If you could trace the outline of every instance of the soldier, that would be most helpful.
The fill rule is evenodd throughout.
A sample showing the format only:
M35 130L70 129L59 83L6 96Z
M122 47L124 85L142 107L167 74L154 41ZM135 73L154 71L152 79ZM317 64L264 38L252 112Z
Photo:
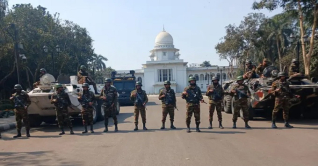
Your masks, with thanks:
M192 114L194 114L196 125L196 131L199 132L200 132L199 126L200 124L200 102L202 103L204 102L202 94L200 89L196 84L196 79L193 77L189 77L189 83L190 85L184 89L184 91L182 94L182 98L186 100L187 104L186 123L187 127L187 131L188 133L191 132L190 129L190 125Z
M64 92L63 87L61 84L57 84L55 87L56 91L53 95L51 99L51 104L53 104L55 105L56 113L57 118L59 127L61 129L61 133L58 135L62 135L65 134L64 129L65 124L67 124L69 126L70 130L70 134L74 134L71 121L69 118L68 107L72 106L71 105L71 102L68 94Z
M159 96L159 100L163 101L162 102L162 125L161 129L165 129L165 123L168 112L169 113L171 125L170 128L172 129L176 129L174 125L173 126L174 118L174 110L176 107L176 98L175 93L173 89L171 89L170 85L171 85L170 81L165 81L164 84L165 88L160 91Z
M291 76L299 74L299 61L295 59L292 59L292 62L289 68L289 77L291 77Z
M21 137L22 119L26 129L26 136L29 137L30 137L30 131L29 118L27 109L28 107L31 103L31 101L28 95L25 91L22 90L22 86L20 84L16 84L14 87L16 93L12 94L12 98L11 96L10 99L14 104L14 110L15 114L17 131L17 135L12 137L15 138Z
M81 133L87 133L87 126L89 123L90 127L91 133L94 133L93 126L93 109L94 111L93 105L95 101L95 96L93 92L89 91L89 84L85 83L82 85L83 91L83 93L80 93L78 99L78 100L82 105L82 112L81 110L83 124L84 126L84 131Z
M118 96L117 93L117 89L113 86L111 86L112 79L106 78L105 81L105 85L101 92L100 97L103 101L104 117L105 123L104 121L105 127L105 128L104 132L108 132L108 119L109 115L112 115L115 127L115 130L113 131L117 132L118 131L118 127L117 125L118 123L115 110L116 105Z
M130 96L130 100L134 102L134 113L135 123L135 127L134 131L137 131L138 129L138 124L139 114L140 112L143 124L143 130L147 130L146 125L145 127L146 121L146 115L145 106L148 101L148 99L147 95L145 91L141 89L142 83L140 82L136 82L136 89L132 91Z
M268 59L264 58L262 64L258 64L260 65L256 68L256 73L261 77L263 74L263 70L267 67L269 66L269 62Z
M85 82L89 84L89 85L93 85L93 89L94 87L95 94L98 94L96 84L86 71L86 67L83 65L80 66L80 72L79 70L77 75L78 79L78 83L81 84Z
M46 70L47 69L41 68L40 71L40 78L47 73ZM38 81L33 84L33 88L36 88L39 84L40 86L40 81Z
M217 77L213 77L212 80L213 84L209 86L208 87L206 94L207 97L208 95L209 101L209 105L210 103L209 110L209 122L210 124L209 129L212 129L212 125L214 110L216 109L218 117L219 124L219 128L223 129L222 122L222 115L221 110L222 112L222 108L221 104L223 99L224 93L222 86L219 83L219 81Z
M256 66L252 64L253 63L249 60L246 61L245 74L243 76L244 79L256 78L256 71L255 73Z
M250 96L250 92L247 86L243 84L243 78L242 76L238 76L237 79L237 84L232 87L230 93L230 95L234 97L233 124L233 128L236 128L236 124L238 115L239 115L239 112L242 108L245 124L245 128L251 128L248 124L249 119L248 104L248 99L246 99Z
M283 116L285 123L285 127L288 128L294 128L288 123L289 115L289 108L290 104L289 102L292 96L289 86L289 84L286 80L286 74L283 72L279 72L278 77L280 78L272 83L272 92L274 96L275 94L275 105L272 114L272 128L277 128L276 124L275 123L277 114L281 108L282 110L283 108ZM294 95L298 98L299 98L299 95Z

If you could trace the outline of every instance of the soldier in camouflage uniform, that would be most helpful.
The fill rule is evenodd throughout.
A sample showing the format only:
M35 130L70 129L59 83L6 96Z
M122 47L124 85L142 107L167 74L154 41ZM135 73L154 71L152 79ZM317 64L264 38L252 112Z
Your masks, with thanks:
M256 71L255 73L256 66L252 64L253 63L249 60L246 61L245 74L243 76L244 79L256 78Z
M261 77L263 74L263 70L267 67L269 66L269 62L268 59L264 58L262 64L258 64L260 65L256 68L256 73Z
M242 108L245 124L245 128L251 128L248 124L249 119L248 102L248 97L250 96L250 92L247 86L243 84L243 78L242 76L238 76L237 79L237 84L232 87L230 93L230 95L234 97L234 101L233 120L233 128L236 128L236 124L239 113L239 112Z
M196 131L199 132L200 132L199 126L200 124L200 103L204 102L201 90L196 84L196 79L193 77L189 77L189 81L190 85L184 89L184 91L182 94L182 98L186 100L187 104L186 120L187 130L188 133L191 132L190 129L190 125L192 114L194 114L196 125Z
M53 104L55 105L56 113L57 118L59 127L61 129L61 133L58 135L62 135L65 134L64 129L65 124L67 124L70 129L70 134L74 134L71 121L69 118L68 107L72 106L71 105L71 102L69 96L65 91L64 93L63 87L60 83L55 86L56 92L52 95L51 100L51 104Z
M212 80L213 84L209 85L207 89L206 96L208 96L209 100L209 125L210 123L209 129L212 129L212 125L214 110L216 109L218 117L219 124L219 128L223 129L222 122L222 115L221 110L222 112L222 106L221 104L223 99L224 93L222 86L219 83L219 81L217 77L213 77Z
M28 107L31 103L31 101L28 95L25 91L22 90L22 86L20 84L16 84L14 87L16 93L12 94L12 98L11 96L10 99L14 104L14 109L16 121L17 135L12 137L15 138L21 137L22 119L26 129L26 136L29 137L30 137L30 131L29 118L27 109Z
M85 83L82 85L83 91L83 92L79 94L78 100L82 105L82 112L81 110L83 124L84 126L84 131L81 133L87 133L87 125L91 125L90 126L91 133L94 133L93 126L93 112L94 110L93 105L95 101L95 96L93 92L89 91L89 84Z
M41 68L40 71L40 78L47 73L46 70L47 69ZM38 81L33 84L33 88L36 88L39 84L40 86L40 81Z
M137 131L138 129L138 124L139 114L140 112L143 124L143 130L147 130L146 125L145 127L146 121L146 113L145 106L148 101L148 99L147 95L145 91L141 89L142 83L140 82L136 82L136 89L132 91L130 96L130 100L134 102L134 113L135 123L135 127L134 131Z
M115 127L115 130L113 131L117 132L118 130L118 123L115 110L116 105L118 96L117 93L117 89L113 86L111 86L112 79L106 78L105 81L105 85L101 92L100 97L103 101L104 115L104 120L105 128L104 132L108 132L108 119L109 115L112 115Z
M165 129L165 123L168 112L169 113L171 125L170 128L172 129L176 129L174 125L173 126L174 118L174 110L176 107L176 98L175 93L173 89L171 89L170 85L171 85L170 81L165 81L164 84L165 88L160 91L159 96L159 100L163 101L162 102L162 125L161 129Z
M272 85L272 92L275 96L275 105L272 114L272 128L277 128L275 121L276 121L277 114L281 108L282 110L283 108L283 116L285 123L285 127L288 128L294 128L288 122L289 116L289 112L290 104L289 102L292 97L291 91L289 87L289 83L286 80L286 73L282 72L281 71L278 75L279 79L273 82ZM298 95L294 95L298 98L300 97Z
M299 61L295 59L292 59L292 62L289 68L289 77L290 77L296 74L299 74Z
M96 84L93 80L89 75L86 70L86 67L83 65L80 66L80 71L78 71L77 78L78 76L78 81L83 81L84 78L86 80L84 81L90 85L93 85L93 87L96 95L97 93L98 95ZM82 84L82 82L79 82L79 84Z

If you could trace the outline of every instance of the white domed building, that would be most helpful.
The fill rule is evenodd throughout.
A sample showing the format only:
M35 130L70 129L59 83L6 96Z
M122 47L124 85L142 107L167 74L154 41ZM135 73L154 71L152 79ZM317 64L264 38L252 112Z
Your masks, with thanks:
M138 81L141 81L143 85L143 89L149 94L158 94L160 90L164 87L163 83L168 79L171 83L171 88L175 90L177 93L181 93L188 84L188 76L194 76L197 80L197 84L203 92L206 91L207 87L211 81L212 76L222 76L222 81L228 80L227 71L229 70L228 67L223 66L201 67L197 64L193 64L187 65L188 63L179 58L180 56L179 49L174 47L173 37L167 32L163 28L163 31L158 34L155 39L155 44L154 48L150 52L150 61L146 61L146 63L142 64L143 68L135 70L135 75ZM123 71L116 71L119 73L126 72L130 72L122 70ZM234 70L237 70L236 66ZM222 68L222 74L220 73Z

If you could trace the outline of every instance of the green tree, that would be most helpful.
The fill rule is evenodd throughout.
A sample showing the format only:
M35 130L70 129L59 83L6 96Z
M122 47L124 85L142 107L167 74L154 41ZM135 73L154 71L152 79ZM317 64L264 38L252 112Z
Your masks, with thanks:
M201 62L203 63L199 65L202 67L211 67L212 65L211 66L210 61L205 61L203 62Z

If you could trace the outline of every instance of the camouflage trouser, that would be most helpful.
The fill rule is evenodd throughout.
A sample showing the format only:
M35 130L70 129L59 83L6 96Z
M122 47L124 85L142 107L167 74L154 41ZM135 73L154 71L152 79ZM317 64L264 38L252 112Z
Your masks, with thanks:
M221 111L222 111L221 101L212 101L214 102L210 103L209 108L209 120L210 122L213 121L213 116L215 109L216 109L218 117L218 121L222 121L222 115Z
M164 123L166 120L167 115L169 114L170 118L170 122L171 120L173 123L174 119L174 106L164 106L166 107L162 107L162 122Z
M247 99L242 98L244 99L239 99L234 101L234 107L233 118L233 122L236 122L239 115L239 112L242 108L243 113L243 117L245 122L248 122L249 120L248 104L248 103Z
M72 127L72 124L70 119L69 118L68 109L66 108L62 109L56 109L56 114L58 122L59 128L63 128L65 125L65 123L68 127Z
M114 107L108 106L103 106L104 110L104 115L105 125L108 125L108 119L110 115L112 115L113 121L116 126L118 123L116 113L114 110L115 110Z
M23 122L27 131L28 130L30 129L29 121L29 117L27 111L27 110L19 108L15 108L17 109L14 109L16 121L16 126L17 130L21 130L22 126L22 119L23 121Z
M194 114L195 121L196 123L200 123L200 105L191 105L187 104L186 120L186 124L189 125L190 125L192 114Z
M89 108L85 109L87 108L82 108L81 115L82 113L82 117L83 125L93 125L93 108Z
M145 107L143 106L135 106L134 108L134 112L135 124L138 124L139 114L139 113L141 114L142 122L145 123L146 123L146 114Z
M276 120L277 114L281 108L282 110L283 108L283 118L285 121L289 119L289 109L290 105L289 105L290 103L289 102L290 98L282 98L276 97L275 100L275 104L272 114L272 119L273 121Z

